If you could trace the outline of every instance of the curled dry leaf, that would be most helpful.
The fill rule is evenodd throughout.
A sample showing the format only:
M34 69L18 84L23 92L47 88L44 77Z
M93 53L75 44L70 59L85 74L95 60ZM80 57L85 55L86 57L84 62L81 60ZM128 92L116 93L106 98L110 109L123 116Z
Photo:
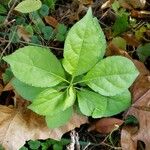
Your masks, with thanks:
M54 17L50 16L45 16L44 18L46 23L51 26L55 28L57 27L58 23L58 22Z
M138 62L134 62L138 69L139 69L140 73L139 77L137 79L134 83L131 88L131 92L133 97L133 103L131 107L126 114L126 118L128 115L132 115L136 117L139 122L139 128L137 132L135 133L131 132L133 131L133 127L129 127L127 126L122 129L121 136L121 141L122 149L125 150L136 150L137 148L137 141L139 140L144 142L146 146L146 150L149 150L150 148L150 131L149 133L150 123L149 121L150 115L150 75L149 71L145 68L143 64Z
M89 129L89 131L93 131L93 130L98 132L106 134L106 133L110 133L111 132L119 126L121 126L124 122L124 121L119 119L113 118L103 118L99 120L94 123L93 122Z
M64 133L73 129L76 127L78 127L82 124L87 122L87 119L84 117L77 114L74 114L72 118L68 124L62 127L55 129L48 129L45 122L44 118L38 115L27 109L17 109L0 105L0 144L7 150L17 150L25 144L25 141L32 139L32 140L39 139L44 139L51 138L59 140Z

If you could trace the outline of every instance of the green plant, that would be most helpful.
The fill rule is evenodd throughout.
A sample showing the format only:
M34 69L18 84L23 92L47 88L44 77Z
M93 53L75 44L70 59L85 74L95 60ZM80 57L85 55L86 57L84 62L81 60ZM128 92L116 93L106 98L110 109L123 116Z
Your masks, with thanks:
M64 58L61 66L61 62L47 49L34 46L28 46L21 48L9 56L4 57L3 59L10 64L13 73L15 77L12 84L23 97L32 97L32 104L28 108L41 115L45 116L47 124L51 128L58 127L65 124L71 117L76 105L78 105L80 110L84 115L96 118L111 116L117 114L126 109L130 106L131 96L128 89L138 75L138 71L132 62L127 58L120 56L114 56L103 59L105 53L106 45L105 37L100 27L97 19L92 17L92 11L90 8L86 15L69 30L65 43L64 50ZM25 94L21 94L23 90ZM74 102L77 100L78 104Z
M114 11L116 15L116 19L114 25L112 27L114 36L118 35L126 31L129 27L129 22L128 20L129 14L125 9L121 8L119 7L121 7L119 2L116 0L115 0L113 4L112 3L112 8Z

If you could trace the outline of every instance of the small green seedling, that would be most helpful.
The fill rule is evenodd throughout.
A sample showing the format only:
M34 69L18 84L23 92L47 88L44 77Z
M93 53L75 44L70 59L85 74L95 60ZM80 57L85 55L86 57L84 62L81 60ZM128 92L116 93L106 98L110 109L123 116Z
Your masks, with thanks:
M47 124L50 128L55 128L64 125L71 117L76 107L73 106L78 106L81 112L82 113L87 116L92 116L93 118L97 118L111 116L119 113L128 108L131 102L131 95L128 89L138 75L138 71L130 59L120 56L113 56L103 59L105 53L106 45L105 37L99 24L97 18L93 18L91 9L89 9L86 15L69 30L65 43L64 50L64 58L62 63L47 49L34 46L27 46L19 49L9 56L4 57L4 60L10 64L13 73L15 77L13 84L17 91L25 98L31 101L33 103L27 107L40 115L46 116L45 117Z

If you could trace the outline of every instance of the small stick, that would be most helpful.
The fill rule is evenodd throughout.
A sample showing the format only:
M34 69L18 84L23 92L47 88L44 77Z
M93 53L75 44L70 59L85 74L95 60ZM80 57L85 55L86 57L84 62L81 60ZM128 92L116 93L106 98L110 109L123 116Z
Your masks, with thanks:
M3 24L6 25L8 24L8 20L16 4L18 0L15 0L7 15L7 16Z

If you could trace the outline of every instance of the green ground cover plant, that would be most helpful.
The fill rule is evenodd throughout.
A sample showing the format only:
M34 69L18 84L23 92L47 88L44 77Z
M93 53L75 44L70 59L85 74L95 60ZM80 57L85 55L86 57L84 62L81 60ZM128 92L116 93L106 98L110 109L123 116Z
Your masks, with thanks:
M45 48L34 46L27 46L20 48L12 54L3 58L8 63L9 63L14 76L12 83L18 93L24 98L31 101L31 105L27 107L40 115L46 116L45 117L48 127L55 128L64 125L71 117L74 111L80 111L83 115L90 116L94 118L98 118L110 116L120 113L129 107L131 102L131 95L128 89L134 81L138 75L138 71L132 62L132 61L127 58L120 56L113 56L104 58L106 47L106 42L105 37L97 19L98 18L93 17L91 7L85 16L72 27L68 33L65 42L63 60L58 60L50 50Z

